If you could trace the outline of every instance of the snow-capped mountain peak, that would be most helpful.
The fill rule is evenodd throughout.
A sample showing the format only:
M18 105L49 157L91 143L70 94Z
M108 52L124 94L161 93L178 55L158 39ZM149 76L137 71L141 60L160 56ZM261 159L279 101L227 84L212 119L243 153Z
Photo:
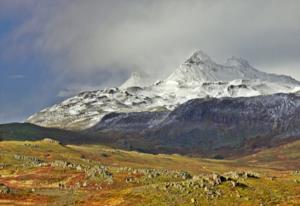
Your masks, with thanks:
M114 88L95 91L85 92L43 110L33 115L27 119L28 122L47 127L57 127L67 129L77 130L89 128L96 124L107 114L113 112L125 113L131 112L173 110L179 105L189 100L197 98L213 97L217 98L224 97L246 97L279 93L291 93L299 90L300 86L300 82L288 76L272 74L260 71L251 66L247 61L241 58L233 57L227 60L227 63L223 65L215 62L206 54L201 51L196 51L166 79L154 84L148 84L147 78L136 72L133 73L127 81L118 88Z

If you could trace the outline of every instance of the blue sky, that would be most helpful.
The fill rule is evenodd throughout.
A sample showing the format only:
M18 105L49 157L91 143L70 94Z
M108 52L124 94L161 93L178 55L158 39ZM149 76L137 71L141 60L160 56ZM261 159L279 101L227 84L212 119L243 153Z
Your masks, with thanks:
M27 116L51 102L55 102L57 98L53 98L56 88L51 86L49 79L51 78L51 74L47 68L47 62L43 61L38 55L27 56L26 58L22 58L18 55L14 56L8 56L4 55L5 51L10 49L5 46L9 46L4 43L12 32L19 26L24 23L25 17L29 15L26 11L22 12L19 10L15 10L19 13L10 12L12 11L3 12L0 16L0 38L1 42L0 69L0 122L21 121ZM39 95L40 99L36 99Z
M200 49L206 52L214 59L221 63L233 55L245 58L255 67L263 71L290 75L300 80L300 0L268 0L264 1L256 0L249 1L237 0L228 1L220 0L207 1L191 0L187 1L175 0L154 1L134 0L118 0L114 1L98 0L0 0L0 123L15 121L22 121L31 114L60 101L68 96L73 95L84 90L90 90L119 85L134 71L146 73L156 79L161 79L166 77L194 51Z

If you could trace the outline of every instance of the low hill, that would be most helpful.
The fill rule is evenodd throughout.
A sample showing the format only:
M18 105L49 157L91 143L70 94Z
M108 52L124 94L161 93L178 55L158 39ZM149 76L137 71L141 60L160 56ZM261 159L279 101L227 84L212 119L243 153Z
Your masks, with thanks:
M65 143L69 143L79 141L84 142L85 139L83 134L78 134L80 133L70 131L52 128L46 128L38 126L33 124L27 123L10 123L8 124L0 124L0 139L5 140L38 140L42 139L46 137L50 137L58 140Z

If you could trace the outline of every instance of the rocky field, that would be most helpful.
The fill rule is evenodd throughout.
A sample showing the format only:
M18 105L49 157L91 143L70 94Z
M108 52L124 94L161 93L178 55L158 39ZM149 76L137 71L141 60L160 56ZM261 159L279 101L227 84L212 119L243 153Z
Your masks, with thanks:
M295 142L247 156L232 160L226 160L204 159L177 155L153 154L146 154L133 151L125 151L100 145L64 145L53 139L47 138L40 141L0 141L0 205L105 205L109 206L134 205L300 205L300 174L299 169L300 141Z

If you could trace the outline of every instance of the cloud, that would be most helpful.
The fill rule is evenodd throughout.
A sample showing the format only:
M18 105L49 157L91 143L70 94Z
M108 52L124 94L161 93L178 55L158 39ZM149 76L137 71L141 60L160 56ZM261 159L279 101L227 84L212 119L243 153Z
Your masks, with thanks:
M43 55L51 62L53 70L63 76L71 77L82 84L80 77L84 75L96 78L94 74L103 72L104 79L108 78L114 82L125 79L119 75L126 75L131 71L141 70L158 78L163 78L183 62L190 53L199 48L205 51L218 61L223 62L232 55L244 57L262 70L281 73L292 74L300 80L300 60L299 56L300 52L300 2L296 0L273 0L265 1L255 0L249 1L235 0L229 1L223 0L201 1L191 0L187 1L171 0L156 1L136 0L109 1L93 0L82 1L78 0L55 1L35 1L31 8L32 13L21 26L10 35L10 44L14 54L17 50L24 55L35 52ZM112 72L115 76L106 76L108 71ZM280 71L279 66L285 69Z
M83 91L91 91L99 89L99 88L101 85L96 86L92 86L83 84L70 84L72 85L68 85L68 87L59 91L57 96L60 97L67 98L65 97L70 97L79 93Z

